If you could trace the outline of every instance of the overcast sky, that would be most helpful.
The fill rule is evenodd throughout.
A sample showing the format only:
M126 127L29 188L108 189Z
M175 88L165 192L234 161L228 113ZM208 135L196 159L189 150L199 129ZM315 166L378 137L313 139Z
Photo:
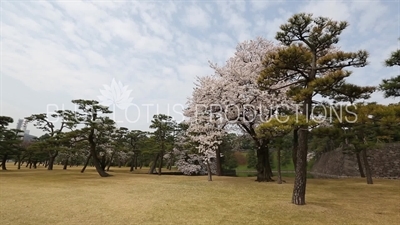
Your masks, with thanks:
M122 99L110 107L115 109L114 119L118 121L118 125L136 129L148 130L151 117L158 112L173 115L177 121L182 120L181 111L191 93L196 76L204 76L214 73L208 66L208 60L222 64L232 55L238 42L262 36L272 40L282 23L295 13L304 12L348 21L350 25L343 33L340 44L342 50L350 50L366 49L370 54L370 65L361 69L355 69L350 81L362 85L377 85L382 79L399 74L399 70L395 68L384 68L383 62L399 45L397 38L400 37L400 0L382 1L269 1L265 0L243 1L86 1L8 1L1 1L2 6L1 31L2 46L1 53L1 115L12 116L15 120L37 113L42 113L56 109L68 108L72 109L71 99L93 99L107 103L120 92ZM379 92L370 100L385 103L395 100L384 99ZM34 136L42 133L29 124L28 128ZM118 91L111 92L107 91L108 87Z

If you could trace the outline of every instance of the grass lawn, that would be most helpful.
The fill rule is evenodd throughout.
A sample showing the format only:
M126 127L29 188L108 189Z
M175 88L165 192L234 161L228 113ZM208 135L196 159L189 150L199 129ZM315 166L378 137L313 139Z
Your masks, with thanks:
M32 225L39 224L116 224L282 224L393 224L400 222L400 181L375 179L373 185L367 185L364 179L308 179L306 206L294 206L290 202L294 178L285 178L287 183L280 185L273 183L258 183L251 177L214 177L214 182L208 182L206 176L184 176L133 174L128 173L129 168L114 168L113 177L100 178L91 167L82 175L77 167L63 171L60 166L55 166L55 170L49 172L43 168L29 170L24 167L20 170L9 164L9 171L0 171L0 224L28 224Z

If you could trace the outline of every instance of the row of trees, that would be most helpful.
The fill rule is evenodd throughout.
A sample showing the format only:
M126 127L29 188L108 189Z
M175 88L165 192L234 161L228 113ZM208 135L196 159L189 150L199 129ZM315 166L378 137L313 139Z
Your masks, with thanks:
M162 114L155 115L150 126L155 131L149 132L138 130L129 130L123 127L117 128L115 122L106 115L110 112L107 107L99 105L97 101L79 100L71 101L78 105L79 111L72 111L68 110L58 111L51 115L45 113L32 115L26 118L27 121L33 123L35 127L43 131L44 135L30 142L23 141L22 130L7 129L8 124L13 122L12 118L4 116L0 118L1 126L0 135L0 156L2 160L2 169L6 171L6 163L8 159L13 159L19 170L22 164L26 163L26 167L35 168L41 164L49 170L53 170L53 164L63 164L65 169L72 166L84 165L80 172L84 172L89 163L95 167L100 176L109 176L108 172L111 166L129 166L131 171L143 166L150 166L149 174L155 173L156 169L161 176L163 166L171 169L175 164L182 173L189 175L206 173L206 165L196 149L197 145L189 135L189 127L187 123L176 123L170 116ZM223 169L231 169L236 167L237 163L232 151L233 147L240 138L234 134L225 134L222 138L222 143L218 148L223 160L219 156L219 161L213 161L216 174L221 175ZM60 122L57 128L54 121Z

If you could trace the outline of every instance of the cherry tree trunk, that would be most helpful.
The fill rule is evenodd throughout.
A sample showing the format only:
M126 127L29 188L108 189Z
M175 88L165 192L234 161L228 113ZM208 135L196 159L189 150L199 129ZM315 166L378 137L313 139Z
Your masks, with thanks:
M222 170L221 159L220 154L220 150L219 146L216 150L216 167L217 165L216 171L216 175L218 176L222 176Z
M209 160L207 163L207 169L208 177L208 181L212 181L212 174Z
M282 184L281 168L281 150L279 147L277 150L277 162L278 178L278 184Z
M268 182L273 181L272 176L272 172L269 160L269 157L268 148L264 140L262 143L258 145L257 154L257 177L256 181L261 182Z

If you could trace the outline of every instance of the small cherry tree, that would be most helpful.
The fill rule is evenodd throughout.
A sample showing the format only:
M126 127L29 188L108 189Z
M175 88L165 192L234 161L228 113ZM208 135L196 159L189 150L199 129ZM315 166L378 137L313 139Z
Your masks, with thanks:
M216 153L219 146L222 142L222 138L225 132L217 125L220 125L214 117L209 117L206 112L198 115L194 119L196 120L191 123L189 129L190 136L193 141L198 144L197 148L203 159L203 161L207 168L208 180L212 182L212 164L215 164L214 161L216 158Z

